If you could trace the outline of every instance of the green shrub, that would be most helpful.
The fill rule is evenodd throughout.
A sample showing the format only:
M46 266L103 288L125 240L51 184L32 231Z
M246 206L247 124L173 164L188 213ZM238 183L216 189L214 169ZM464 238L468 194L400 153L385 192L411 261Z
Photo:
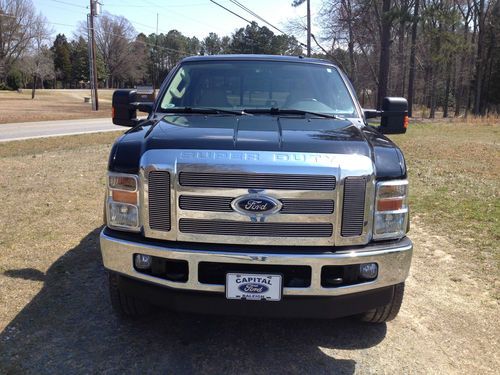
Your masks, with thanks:
M6 83L0 82L0 90L12 90Z
M13 90L15 90L19 89L22 85L22 75L20 71L16 69L13 69L8 73L6 82L8 87L9 87Z

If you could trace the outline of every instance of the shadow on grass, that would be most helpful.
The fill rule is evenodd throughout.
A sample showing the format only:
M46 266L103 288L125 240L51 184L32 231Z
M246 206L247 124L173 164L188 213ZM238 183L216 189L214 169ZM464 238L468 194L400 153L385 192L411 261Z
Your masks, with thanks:
M27 280L38 281L44 281L45 279L45 274L42 272L36 269L32 268L22 268L24 269L19 269L9 270L5 271L3 275L14 278L19 278Z
M142 320L130 322L120 320L114 316L109 303L106 273L102 266L98 243L100 228L96 228L81 240L79 245L69 251L52 265L44 277L44 287L39 293L0 334L0 373L171 373L180 374L203 373L244 373L353 374L357 362L350 359L336 359L322 352L329 349L363 349L377 345L386 335L386 325L373 326L361 324L349 319L329 321L299 320L262 320L177 314L163 311ZM6 271L5 275L37 280L43 276L39 271L27 269Z

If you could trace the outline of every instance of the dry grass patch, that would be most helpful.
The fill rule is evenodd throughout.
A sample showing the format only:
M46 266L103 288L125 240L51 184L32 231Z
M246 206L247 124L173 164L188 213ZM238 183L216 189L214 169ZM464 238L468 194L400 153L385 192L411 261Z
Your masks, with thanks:
M0 189L4 214L0 216L0 373L108 373L139 372L147 367L153 372L180 373L240 373L244 354L244 367L254 372L273 373L422 373L430 369L436 373L496 373L500 359L498 352L498 325L494 324L499 302L490 297L492 285L483 281L494 277L494 255L498 250L498 125L489 126L447 125L414 125L407 135L394 137L405 151L410 170L415 253L403 309L397 319L387 325L367 326L346 319L335 322L317 321L266 320L196 317L184 314L156 315L129 325L115 318L110 308L104 270L99 256L98 234L102 221L102 209L108 153L116 132L4 143L0 144Z
M109 117L111 112L111 99L113 90L99 90L99 102L100 108L98 112L92 112L90 103L84 103L84 97L90 97L90 90L55 90L57 89L37 90L35 99L31 100L31 91L26 89L21 93L14 91L0 91L0 124L7 123L53 120L95 118Z
M407 134L393 137L403 150L408 164L410 181L410 201L413 221L431 226L454 242L458 248L465 249L462 255L470 261L471 267L480 266L480 275L488 277L498 277L500 257L500 183L500 123L496 121L484 125L456 123L413 124Z
M105 133L0 143L0 167L3 172L0 176L0 188L2 199L2 205L5 214L0 216L0 324L0 329L13 319L17 312L31 300L43 286L43 282L36 281L38 276L43 280L43 276L55 261L77 245L90 232L102 224L102 199L104 195L106 168L110 146L119 133ZM77 270L62 270L69 273ZM11 293L17 290L23 291L18 293Z

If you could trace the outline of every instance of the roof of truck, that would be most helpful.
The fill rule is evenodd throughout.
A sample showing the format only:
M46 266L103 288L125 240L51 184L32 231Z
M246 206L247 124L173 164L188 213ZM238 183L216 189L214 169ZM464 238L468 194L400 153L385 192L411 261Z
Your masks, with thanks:
M214 55L192 56L184 58L181 62L204 61L231 61L270 61L293 62L324 64L332 65L336 66L335 64L327 60L315 58L310 58L302 56L291 56L275 55L253 54L229 54L225 55Z

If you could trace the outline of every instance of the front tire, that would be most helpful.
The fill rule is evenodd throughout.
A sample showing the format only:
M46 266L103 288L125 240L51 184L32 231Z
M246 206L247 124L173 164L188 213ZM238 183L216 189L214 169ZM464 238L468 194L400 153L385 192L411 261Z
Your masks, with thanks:
M394 319L398 315L403 299L405 283L401 283L394 286L394 290L393 295L391 301L387 305L381 306L363 313L360 317L361 321L372 323L382 323L390 321Z
M152 306L147 302L132 296L121 290L119 286L120 280L120 275L113 273L109 273L108 276L109 289L111 304L115 313L121 317L130 318L137 318L148 314L152 310Z

